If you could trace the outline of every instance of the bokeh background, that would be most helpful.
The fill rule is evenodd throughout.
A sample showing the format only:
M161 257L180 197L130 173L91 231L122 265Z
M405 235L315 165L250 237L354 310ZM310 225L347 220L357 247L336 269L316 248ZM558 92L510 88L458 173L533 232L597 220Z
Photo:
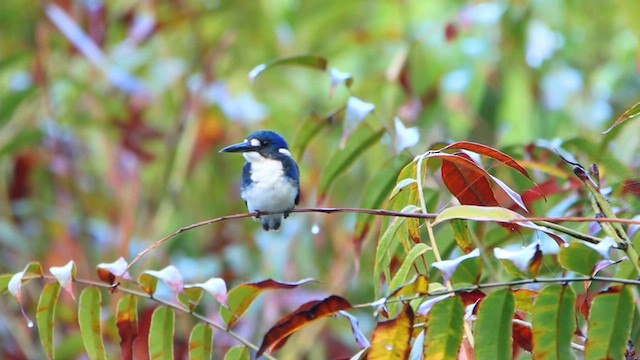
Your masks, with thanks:
M370 180L401 157L406 161L436 142L469 140L504 149L514 155L531 143L552 147L571 141L587 162L607 158L631 173L638 167L639 125L631 122L605 136L601 135L618 116L640 99L638 43L640 34L640 1L533 0L529 1L318 1L112 0L42 1L2 0L0 8L0 273L19 272L32 259L47 267L75 260L80 278L94 279L96 265L122 256L129 259L156 240L184 226L207 219L246 211L238 191L243 157L217 151L258 129L274 129L294 144L309 123L319 123L317 135L294 153L301 167L303 193L301 206L359 207L372 185ZM188 281L195 282L220 275L231 285L270 278L289 281L312 277L321 283L294 291L268 294L250 313L238 331L255 342L281 315L302 303L334 292L356 302L372 301L371 257L378 228L376 221L358 259L352 243L356 218L353 214L293 214L278 233L265 233L251 219L228 221L186 232L144 257L133 271L176 265ZM335 180L326 195L317 190L329 161L345 142L343 123L325 118L344 106L351 96L375 105L375 110L360 126L387 130L384 136ZM36 332L28 329L18 307L7 296L0 298L0 355L39 358ZM356 348L347 325L341 323L328 333L313 325L319 336L296 336L293 353L313 348L317 359L353 354ZM329 67L351 75L353 84L333 84L328 72L295 65L269 68L252 82L247 74L256 66L276 59L305 54L316 54L328 60ZM83 353L71 310L61 311L59 327L61 346L71 357ZM38 290L25 289L27 307L37 300ZM215 343L226 347L234 343L222 335Z

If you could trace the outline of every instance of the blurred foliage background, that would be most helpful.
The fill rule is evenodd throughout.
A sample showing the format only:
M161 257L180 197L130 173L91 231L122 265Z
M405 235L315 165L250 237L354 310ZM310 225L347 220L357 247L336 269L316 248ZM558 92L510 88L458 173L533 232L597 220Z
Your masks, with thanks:
M158 238L197 221L246 211L239 194L242 157L217 153L222 146L241 141L248 133L263 128L280 132L292 145L306 124L334 113L353 95L377 107L361 126L387 129L386 135L334 183L321 205L356 208L366 196L371 178L394 162L400 151L407 160L438 142L468 140L494 146L516 155L529 143L560 144L570 140L579 143L584 163L608 158L629 175L637 169L640 124L631 122L605 136L600 133L639 98L638 49L640 2L634 1L533 0L529 1L311 1L120 0L34 1L2 0L0 12L0 273L20 271L30 259L58 266L75 259L81 278L95 278L95 265L123 256L128 260ZM293 214L278 233L265 233L251 220L229 221L187 232L142 259L137 270L176 265L189 281L200 281L221 275L231 285L268 278L291 281L313 276L322 282L303 290L269 294L237 331L255 342L283 314L307 300L335 292L355 302L372 301L371 256L376 244L365 241L359 265L352 244L355 215ZM304 152L294 153L302 169L302 208L320 205L318 187L330 156L341 149L344 125L325 121ZM0 346L4 353L38 357L37 336L26 328L18 306L0 300ZM354 84L332 86L331 77L321 71L297 66L273 67L251 83L247 75L253 67L272 60L302 54L316 54L327 59L330 67L352 75ZM318 358L352 355L355 348L347 325L320 337L297 336L295 348L316 347ZM398 145L404 127L419 130L419 143L406 149ZM69 354L82 353L78 338L64 338ZM215 344L232 343L221 335Z

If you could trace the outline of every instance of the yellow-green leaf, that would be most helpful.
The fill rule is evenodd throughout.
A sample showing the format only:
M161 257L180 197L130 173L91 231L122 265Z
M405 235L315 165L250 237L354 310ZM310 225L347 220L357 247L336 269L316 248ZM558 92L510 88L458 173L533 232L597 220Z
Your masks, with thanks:
M426 354L428 359L436 359L440 360L449 359L453 360L458 359L458 353L462 341L464 309L463 303L459 297L455 296L441 301L434 305L428 316L427 323L427 333L426 333L424 354Z
M43 289L39 299L37 307L36 320L41 344L45 353L50 359L54 359L54 322L57 303L61 289L60 283L48 283Z
M592 304L588 321L588 339L585 351L585 357L588 360L605 359L623 359L626 347L630 334L634 308L634 303L633 296L626 286L616 285L597 295Z
M161 306L155 310L152 316L148 339L149 349L149 358L153 360L161 359L164 360L168 360L173 359L173 340L175 328L175 315L173 310L165 306Z
M534 304L532 314L533 356L537 359L555 359L560 360L573 358L573 353L571 349L571 341L575 327L575 312L576 294L570 286L554 284L546 287L538 294Z
M209 324L200 323L192 329L189 339L189 357L191 360L212 359L213 339L213 329Z
M327 67L327 60L322 57L314 55L302 55L300 56L296 56L274 60L267 63L261 64L252 69L249 73L249 77L251 81L255 81L256 78L265 71L274 67L286 65L295 65L313 68L324 71Z
M245 346L239 346L239 345L233 347L226 352L224 359L227 360L249 360L251 359L249 349Z
M106 359L106 354L102 336L101 315L101 293L96 287L89 287L82 291L78 305L78 317L82 339L89 358L93 360L96 359Z
M411 349L410 345L414 316L412 308L407 304L404 309L396 319L378 323L373 333L371 345L367 358L369 360L402 360L406 359Z
M138 296L130 295L125 296L119 301L117 309L116 324L120 338L121 358L128 359L133 358L134 350L134 342L138 335L138 314L137 310L138 304Z

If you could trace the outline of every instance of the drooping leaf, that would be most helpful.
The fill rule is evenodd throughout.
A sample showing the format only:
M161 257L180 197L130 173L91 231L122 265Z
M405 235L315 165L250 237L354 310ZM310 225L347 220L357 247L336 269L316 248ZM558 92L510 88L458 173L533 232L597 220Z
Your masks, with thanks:
M458 359L458 353L462 341L463 327L464 307L459 297L451 297L435 304L427 319L427 330L424 347L424 354L427 354L429 359Z
M331 79L331 93L332 95L338 85L343 84L348 88L353 84L353 78L351 74L343 72L337 69L333 68L329 68L328 73Z
M512 336L515 345L521 348L530 353L533 351L533 340L532 330L530 325L524 322L519 322L513 321ZM523 317L516 313L513 320L523 320Z
M576 294L570 286L553 284L546 287L538 294L533 307L532 316L533 346L533 357L543 359L568 359L573 358L571 346L571 342L575 327L575 312Z
M363 125L352 135L347 144L343 149L339 149L331 156L327 165L322 174L319 186L319 197L321 204L329 188L338 177L343 173L361 156L372 146L376 144L385 132L383 128L375 131Z
M75 298L72 287L73 281L75 279L76 271L75 263L71 259L65 266L61 267L50 267L49 270L52 275L54 275L61 286L65 291L71 295L75 301Z
M419 243L414 245L405 257L401 265L394 276L392 278L389 284L389 288L391 293L402 286L407 280L410 271L416 259L431 249L429 246L423 243Z
M588 360L603 359L620 359L624 358L626 344L630 334L633 317L633 313L634 303L633 296L626 286L616 285L597 295L593 301L588 321L588 338L585 351L585 358Z
M205 291L213 296L220 304L227 305L227 289L225 281L220 278L211 278L204 283L190 284L184 284L184 291L178 294L178 298L184 305L193 310L199 303L203 293Z
M510 156L496 149L482 144L464 141L459 141L446 146L439 151L441 151L450 149L465 150L469 151L492 158L514 169L531 180L531 178L526 169Z
M352 307L346 299L333 295L321 300L317 300L306 303L290 314L278 321L265 335L256 356L260 357L265 351L273 352L280 348L292 334L313 322L320 319L337 313L342 310L347 310Z
M488 295L480 304L474 329L475 341L475 355L477 359L511 359L512 353L512 320L514 315L515 305L515 299L510 289L500 289Z
M24 279L25 276L30 275L43 276L41 264L37 262L31 262L25 266L24 270L12 275L7 285L8 290L16 299L20 304L22 301L22 285L30 280L30 278Z
M242 346L238 345L233 347L227 351L225 355L224 360L249 360L251 359L251 355L248 348L246 346Z
M577 240L576 240L560 248L560 251L558 255L558 260L563 267L569 270L585 275L591 275L598 261L602 259L601 255L596 252L596 251Z
M144 271L139 277L138 282L143 291L144 291L150 295L154 294L157 288L158 281L160 280L168 286L173 291L177 293L181 292L184 287L184 280L178 269L174 265L170 265L158 271L150 270Z
M172 360L174 355L173 342L175 327L175 315L173 310L165 306L160 306L153 313L150 326L148 342L149 352L149 359L155 359Z
M435 296L428 299L423 302L418 308L417 313L422 316L428 316L428 315L436 304L449 298L455 296L452 294L445 294L443 295Z
M488 174L478 167L466 154L459 153L442 157L441 175L443 182L452 194L459 200L462 205L495 206L500 206L494 195L493 190L487 178ZM472 168L477 166L477 169Z
M209 324L200 323L193 328L189 337L189 358L194 360L199 359L212 359L213 341L213 329Z
M445 260L433 263L432 266L439 270L442 274L445 280L448 281L452 279L455 275L457 281L453 281L456 283L477 284L480 276L481 265L480 256L480 249L475 249L475 250L466 255L460 256L451 260Z
M412 328L414 320L414 315L411 306L406 305L403 311L399 314L397 318L387 321L378 323L373 332L371 346L370 350L367 355L367 360L381 360L385 359L392 360L402 360L406 359L410 352L411 348L410 344L411 340Z
M102 336L103 336L101 321L101 292L94 287L84 288L80 296L78 306L78 320L83 343L88 356L91 360L98 359L106 359L106 353Z
M396 153L400 153L404 149L412 147L418 144L420 137L419 131L417 127L413 127L407 128L401 120L395 116L394 121L395 137L394 141Z
M43 289L38 302L36 320L41 344L45 353L49 359L54 359L54 320L56 311L56 307L61 289L60 283L48 283Z
M346 106L345 106L338 109L329 115L327 116L321 116L313 114L303 121L300 128L297 132L291 147L292 153L294 157L299 159L303 157L305 151L310 142L318 135L319 135L324 128L343 120L346 112Z
M396 217L385 230L378 242L375 258L374 269L374 287L375 297L379 298L381 293L380 284L381 275L384 275L387 282L391 281L390 266L391 260L396 249L399 244L398 237L403 235L398 233L407 220L408 219L404 217ZM416 205L409 205L400 211L402 212L415 213L421 211Z
M339 311L338 314L348 319L350 323L353 334L357 344L363 349L370 347L370 343L366 337L360 329L358 319L354 316L345 311Z
M365 187L363 198L360 205L361 208L370 209L381 208L395 184L395 181L399 173L409 160L406 156L398 156L386 162L373 178L369 181ZM359 251L372 223L375 219L375 216L371 214L357 214L355 230L353 237L353 242L357 252Z
M347 101L345 118L343 124L343 133L340 148L344 149L349 139L359 126L375 109L375 105L371 103L368 103L356 97L351 96Z
M105 282L113 285L116 279L119 278L130 279L130 276L127 270L128 264L126 260L122 257L111 263L102 263L98 264L97 269L97 274L100 279Z
M607 134L615 128L627 121L636 118L639 114L640 116L640 102L639 102L635 104L630 108L628 109L622 114L616 120L607 130L602 133L603 135Z
M138 335L138 313L137 309L138 305L138 296L130 295L125 296L118 302L116 320L116 324L120 338L120 344L121 354L123 359L134 359L134 342Z
M512 251L499 248L494 248L494 255L505 267L509 272L516 276L526 277L531 276L536 277L542 260L542 255L539 242L535 242L519 250Z
M511 210L501 207L492 207L463 205L447 207L439 212L434 220L434 225L454 219L461 219L486 222L508 223L513 222L523 227L545 232L549 232L549 230L543 226L539 226L530 221L527 221L525 217Z
M292 289L304 284L316 281L313 279L305 279L292 283L279 282L271 279L268 279L263 281L255 283L249 283L240 285L230 290L228 294L227 307L220 307L220 315L228 328L232 328L244 314L259 295L266 290L281 290Z
M261 64L253 68L249 73L249 77L252 82L256 80L256 78L266 70L285 65L293 65L302 66L325 71L327 67L327 60L322 57L314 55L303 55L299 56L296 56L273 60L267 63Z

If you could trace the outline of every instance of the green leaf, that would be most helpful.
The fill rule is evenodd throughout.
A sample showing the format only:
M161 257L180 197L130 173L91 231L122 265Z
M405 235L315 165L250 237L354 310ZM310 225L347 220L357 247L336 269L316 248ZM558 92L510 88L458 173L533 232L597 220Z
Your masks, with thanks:
M468 222L464 220L454 220L449 221L453 231L454 239L459 248L466 254L472 252L476 247L475 240L469 229Z
M414 321L414 315L411 306L405 305L404 309L396 319L378 323L373 333L370 350L367 359L386 359L401 360L406 359L411 349L410 345L412 329Z
M627 341L630 335L634 305L633 296L626 286L611 286L608 290L596 296L592 304L588 321L588 339L585 351L585 357L587 360L604 359L623 359L625 352Z
M83 290L80 296L78 307L78 317L82 339L89 359L106 359L106 354L102 336L101 315L101 293L96 287L90 287Z
M406 222L407 218L403 217L395 217L379 239L376 251L374 267L374 286L375 298L381 297L380 280L383 274L383 272L387 282L391 280L390 265L393 254L400 242L396 239L402 234L398 234L398 231L402 225ZM414 213L421 211L417 206L410 205L401 210L401 212Z
M54 359L54 321L57 302L61 291L61 287L59 283L48 283L43 289L39 299L37 307L36 320L41 344L49 359Z
M571 243L561 247L558 257L560 264L566 269L585 275L591 275L598 261L602 259L602 256L595 250L581 242L577 241L570 242Z
M405 257L401 265L396 273L393 277L389 285L390 293L392 293L406 283L409 272L417 258L431 249L430 247L423 243L418 243L413 247Z
M172 359L174 354L173 349L173 341L175 326L175 315L173 310L165 306L161 306L155 310L152 316L148 339L149 349L149 359L163 359L167 360Z
M375 209L380 208L387 198L389 194L395 185L396 178L402 169L410 159L404 156L398 156L384 163L382 167L370 181L366 185L360 208L371 209ZM356 220L356 227L354 235L354 243L359 246L367 235L369 229L375 218L373 214L358 214Z
M307 147L314 137L320 134L323 128L327 127L333 123L333 119L344 117L346 107L343 107L326 117L316 115L312 115L302 122L300 129L297 132L291 147L292 153L296 158L300 159L302 158Z
M189 357L191 360L210 359L212 358L213 340L213 329L209 324L200 323L192 329L189 339Z
M301 56L297 56L279 59L266 63L258 65L249 72L249 77L252 82L256 80L257 77L265 71L272 68L281 66L286 65L295 65L307 67L325 71L327 67L327 60L322 57L314 55L303 55Z
M475 340L475 357L478 359L511 359L512 355L512 321L515 309L515 299L510 289L501 289L492 293L483 300L480 305L474 330Z
M426 334L424 354L428 354L428 359L458 359L458 353L462 341L463 329L464 307L460 297L454 296L441 301L434 305L427 318L427 328L428 330Z
M183 277L175 266L170 265L158 271L152 270L144 271L139 277L139 285L142 289L144 291L150 295L154 294L157 288L158 281L161 280L174 292L179 293L183 290L184 286Z
M375 131L365 126L361 126L351 137L344 149L338 149L330 158L328 164L322 173L322 177L319 186L320 199L324 199L329 188L338 177L343 173L361 156L372 146L376 144L385 132L384 128Z
M571 342L575 327L575 312L576 294L570 286L553 284L546 287L538 294L533 307L532 316L533 350L533 356L537 359L556 359L560 360L573 358L573 354L571 348Z
M627 121L637 117L640 113L640 102L639 102L635 104L621 115L617 118L613 125L610 126L607 130L602 133L603 135L608 133L623 123Z
M8 289L8 285L13 275L14 274L4 274L0 275L0 295L5 293Z
M509 223L516 220L518 225L535 230L543 231L547 231L547 229L541 226L536 225L530 221L526 221L526 218L519 214L511 210L502 207L486 206L464 205L459 205L446 208L438 213L433 223L435 225L455 219L461 219L486 222L498 222Z
M251 359L249 349L245 346L239 346L239 345L233 347L226 352L224 359L227 360L249 360Z

